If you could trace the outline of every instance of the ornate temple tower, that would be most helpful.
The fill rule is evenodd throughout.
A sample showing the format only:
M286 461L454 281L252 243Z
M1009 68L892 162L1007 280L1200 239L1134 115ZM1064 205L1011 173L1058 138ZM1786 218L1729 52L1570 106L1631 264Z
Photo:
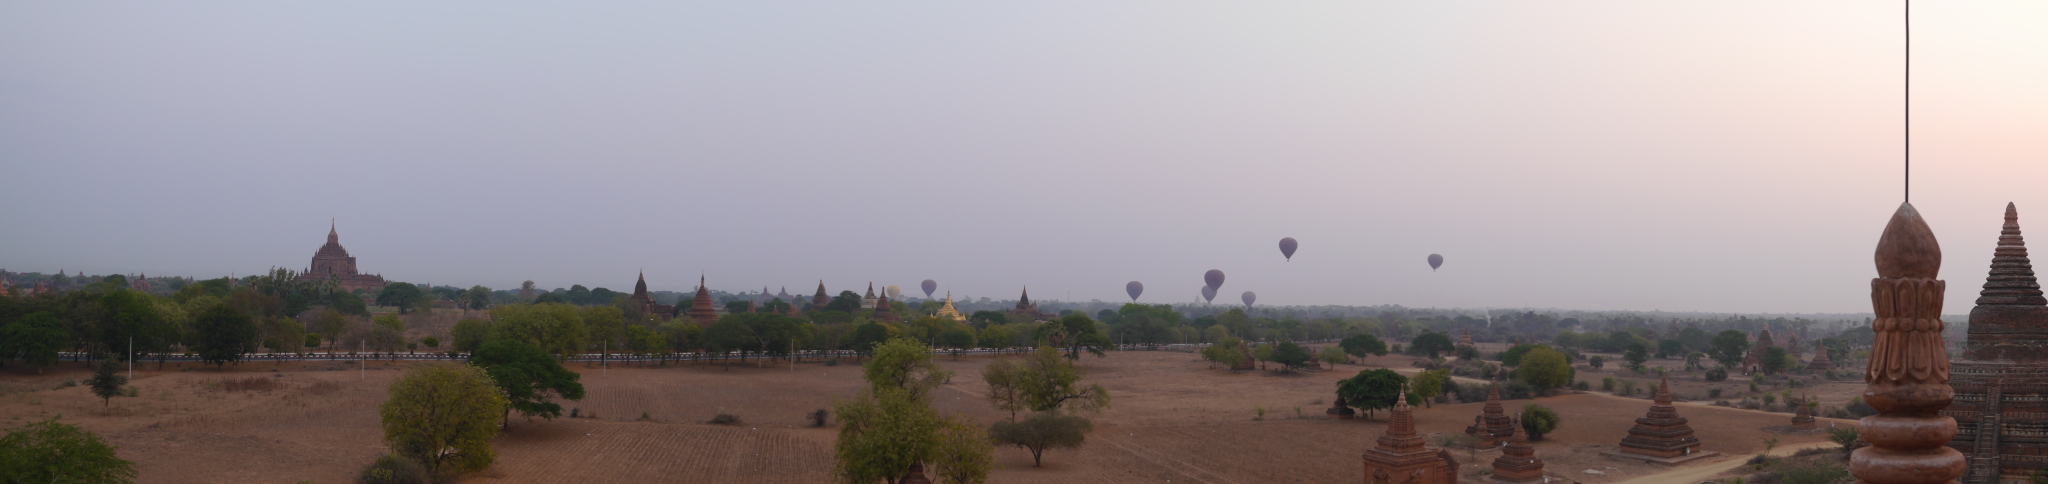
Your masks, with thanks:
M700 275L700 284L690 307L687 311L687 316L702 326L708 326L716 322L718 318L717 310L708 291L704 277Z
M1696 450L1701 444L1688 424L1688 419L1679 416L1673 403L1666 374L1662 378L1652 405L1646 416L1636 419L1636 425L1628 431L1629 435L1622 440L1616 453L1607 454L1619 457L1630 457L1666 465L1675 465L1690 460L1719 454L1715 452Z
M812 299L809 310L812 311L823 311L830 302L831 298L827 293L825 286L821 279L816 292Z
M335 279L342 291L349 292L362 289L374 292L383 288L386 281L380 276L359 273L355 257L351 256L338 242L338 233L331 221L330 231L325 244L318 249L313 257L309 266L297 279L311 281Z
M1470 335L1469 328L1463 328L1463 330L1459 340L1455 342L1454 347L1472 347L1476 348L1476 344Z
M886 292L879 296L875 303L874 311L871 317L873 320L891 323L900 323L901 321L894 313Z
M1745 357L1742 370L1743 374L1754 374L1761 371L1761 359L1764 349L1775 345L1770 329L1764 328L1759 334L1754 344Z
M1882 234L1874 257L1879 277L1871 281L1874 338L1865 374L1866 388L1861 397L1879 413L1860 420L1861 437L1872 445L1852 451L1849 470L1860 482L1890 484L1934 484L1950 482L1963 474L1967 463L1962 453L1945 445L1958 433L1955 419L1938 414L1953 401L1953 389L1948 385L1950 369L1941 333L1945 326L1940 318L1946 283L1937 279L1942 254L1931 229L1909 203L1901 203Z
M943 303L942 307L937 310L935 314L936 317L961 321L966 319L955 307L950 297L950 291L948 291Z
M1820 342L1816 340L1816 354L1807 365L1809 370L1819 372L1834 369L1834 365L1828 356L1825 346Z
M1951 364L1955 402L1941 413L1957 421L1957 436L1948 445L1968 456L1968 470L1962 481L1968 484L2025 481L2036 472L2048 470L2048 300L2044 297L2031 266L2017 220L2016 205L2007 205L2003 229L1992 258L1990 274L1970 315L1968 334L1961 357Z
M868 289L861 302L861 309L875 309L877 300L872 281L870 283Z
M1475 423L1465 429L1465 433L1475 438L1474 446L1481 449L1491 449L1505 444L1509 438L1515 434L1514 426L1510 417L1505 414L1500 398L1498 383L1491 386L1481 415L1475 416Z
M657 304L647 289L643 271L636 281L634 292L628 299L641 310L643 316L651 320L665 320L674 315L674 310L673 306Z
M1493 471L1491 479L1508 482L1530 482L1542 479L1543 475L1544 462L1535 456L1535 451L1521 434L1517 433L1510 437L1501 454L1492 463Z
M1406 403L1405 398L1396 398L1385 434L1378 438L1376 447L1370 449L1363 455L1364 467L1364 483L1369 484L1454 484L1457 480L1457 463L1445 450L1426 447L1423 438L1417 434L1411 408Z

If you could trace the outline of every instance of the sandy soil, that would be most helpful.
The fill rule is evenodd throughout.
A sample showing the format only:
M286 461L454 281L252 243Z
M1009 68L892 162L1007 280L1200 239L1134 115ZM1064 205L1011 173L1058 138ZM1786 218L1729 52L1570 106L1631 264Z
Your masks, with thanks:
M56 415L104 436L139 466L143 483L282 482L346 483L383 449L375 406L385 398L385 386L409 363L371 363L362 377L351 364L313 362L241 365L223 373L194 365L138 366L139 398L118 397L106 408L83 387L55 388L62 380L88 377L82 365L70 362L44 376L12 367L0 369L0 427ZM469 482L657 481L820 482L829 480L834 429L804 428L804 414L852 395L860 384L857 365L787 364L596 369L572 362L570 368L583 374L589 397L565 404L587 418L519 421L498 440L499 462ZM1032 468L1028 451L999 447L992 482L1354 482L1361 473L1360 456L1385 429L1382 421L1323 419L1336 381L1373 366L1346 364L1329 371L1284 374L1217 370L1190 353L1127 352L1082 359L1086 379L1108 387L1114 399L1083 449L1047 452L1044 467ZM1601 457L1647 409L1650 401L1595 393L1536 399L1564 417L1563 428L1534 445L1553 475L1597 484L1674 470ZM1770 434L1762 429L1788 424L1789 415L1685 404L1681 409L1708 448L1739 459L1763 450L1763 438L1777 436L1782 446L1825 440L1823 436ZM939 357L940 363L957 374L935 401L941 413L966 416L984 424L1009 416L991 409L982 398L979 370L991 357ZM1466 402L1417 410L1419 427L1435 444L1461 435L1483 404ZM270 377L281 388L267 392L225 392L221 378ZM1477 482L1496 454L1458 449L1466 479ZM742 417L744 426L717 426L698 423L722 411ZM1377 357L1360 363L1410 370L1410 358ZM1511 411L1530 401L1508 401Z

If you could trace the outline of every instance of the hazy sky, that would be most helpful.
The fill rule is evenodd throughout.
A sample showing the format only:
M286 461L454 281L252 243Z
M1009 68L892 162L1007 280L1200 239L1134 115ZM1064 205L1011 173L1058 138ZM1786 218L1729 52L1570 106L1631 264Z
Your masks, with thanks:
M643 268L653 289L688 290L701 270L717 290L845 288L935 280L958 296L1011 298L1026 284L1038 298L1120 300L1127 280L1146 283L1145 302L1192 301L1208 268L1229 273L1219 304L1257 290L1260 303L1796 312L1866 312L1876 237L1900 200L1902 25L1898 1L1615 1L1515 2L472 2L0 2L0 266L8 270L212 276L305 267L333 219L363 269L395 280L509 288L528 278L549 289L577 283L627 290ZM2048 235L2048 88L2048 1L1923 2L1915 8L1914 200L1944 243L1949 314L1967 312L1985 276L2005 202L2018 202L2023 225ZM1294 262L1283 262L1275 243L1286 235L1302 241ZM1433 274L1423 260L1434 251L1449 261Z

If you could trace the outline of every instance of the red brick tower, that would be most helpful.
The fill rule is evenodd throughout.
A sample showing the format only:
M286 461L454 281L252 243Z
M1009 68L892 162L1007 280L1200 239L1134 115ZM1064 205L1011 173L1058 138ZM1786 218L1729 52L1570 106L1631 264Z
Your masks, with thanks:
M1505 414L1503 405L1500 400L1498 384L1494 384L1490 387L1488 397L1481 415L1475 417L1475 423L1465 429L1465 433L1475 438L1474 444L1477 448L1488 449L1501 446L1515 433L1511 418Z
M1457 463L1446 451L1426 447L1423 438L1417 434L1411 409L1402 398L1397 398L1385 434L1378 438L1376 447L1370 449L1363 455L1364 467L1364 483L1369 484L1452 484L1456 482Z

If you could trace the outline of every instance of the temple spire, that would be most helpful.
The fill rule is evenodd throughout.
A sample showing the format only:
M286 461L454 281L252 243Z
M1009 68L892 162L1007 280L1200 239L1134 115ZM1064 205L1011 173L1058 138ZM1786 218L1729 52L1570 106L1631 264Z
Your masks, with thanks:
M2039 306L2048 305L2048 299L2044 297L2031 265L2017 219L2016 205L2009 202L2005 212L2003 228L1992 259L1991 270L1976 305L2006 305Z

